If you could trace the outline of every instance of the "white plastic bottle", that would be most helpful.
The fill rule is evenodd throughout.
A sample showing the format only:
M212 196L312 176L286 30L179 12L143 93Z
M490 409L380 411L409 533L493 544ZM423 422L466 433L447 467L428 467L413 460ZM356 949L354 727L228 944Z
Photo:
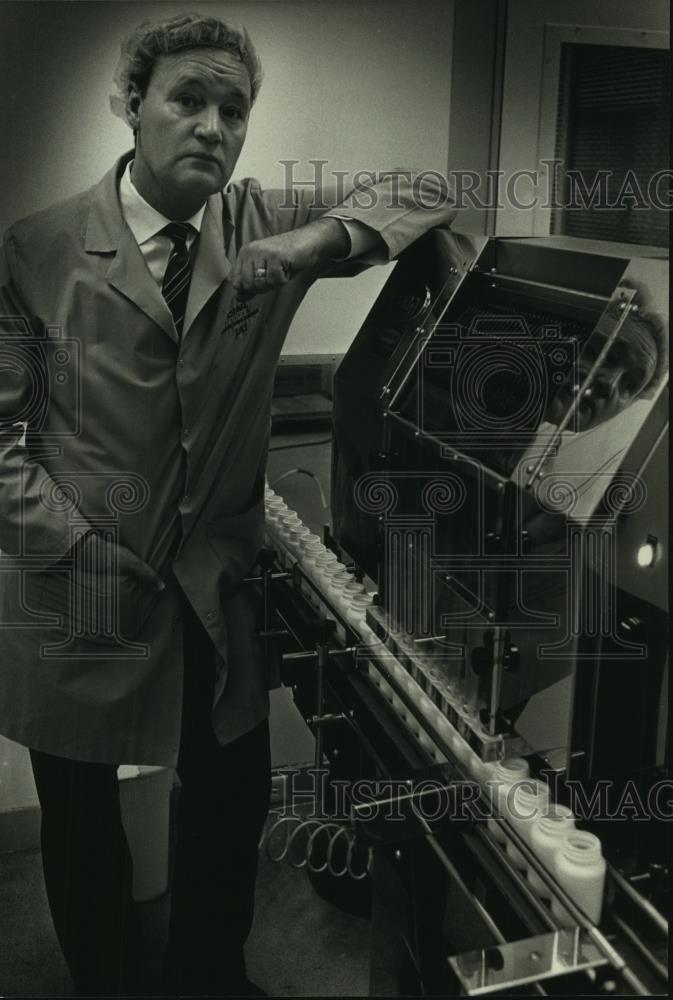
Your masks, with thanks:
M316 534L310 532L301 539L301 547L302 551L310 551L315 553L316 555L324 549L324 547L319 536Z
M301 562L305 571L311 580L317 584L319 581L320 573L316 563L317 558L322 554L324 548L318 536L309 534L301 540Z
M327 572L328 567L338 565L338 561L335 553L323 547L323 550L315 556L316 583L324 594L327 588L329 576Z
M310 535L310 529L299 521L298 525L290 527L290 543L297 555L299 555L301 550L301 541Z
M509 822L523 840L530 844L533 823L548 810L549 796L549 787L544 783L537 780L530 779L514 785L509 794L507 804L507 813ZM509 840L505 850L515 866L521 870L527 870L527 862L520 850Z
M282 540L289 545L291 529L298 527L301 523L299 517L290 507L286 512L280 515L278 519L279 535Z
M342 566L339 572L331 574L328 586L328 598L333 605L339 608L339 599L344 587L353 579L352 575Z
M487 819L487 828L498 842L505 844L507 839L495 814L506 817L508 796L512 788L516 783L529 777L530 771L528 762L523 758L516 758L512 757L498 762L489 769L486 783L492 810L494 814Z
M269 510L276 510L287 506L287 505L282 497L274 494L273 496L265 496L265 508Z
M326 566L337 562L337 557L335 553L323 545L322 549L319 555L316 556L316 563L320 568L324 568Z
M599 923L601 913L606 871L606 863L601 850L601 843L598 837L586 831L575 830L564 839L560 851L556 854L554 867L557 880L588 918L595 924ZM564 923L573 923L572 919L562 907L553 898L551 907L553 915Z
M372 604L371 596L362 590L351 595L349 599L346 614L347 619L352 626L362 635L366 628L367 637L369 640L371 631L366 625L366 610Z
M281 497L275 497L267 500L265 507L265 513L267 521L277 526L281 516L289 512L289 509L287 505Z
M549 806L548 811L540 816L532 824L530 835L530 844L532 849L545 868L552 874L555 870L555 859L565 840L575 827L575 822L571 809L558 803ZM550 899L550 893L546 885L533 870L529 868L526 877L530 888L542 899Z
M351 576L349 580L340 592L338 604L343 613L347 615L350 607L351 601L356 595L364 593L364 586Z
M317 558L323 554L324 547L318 537L310 534L301 540L301 548L302 558L310 562L313 567L315 567Z
M324 576L325 574L327 585L332 576L339 574L345 571L345 566L335 558L327 563L324 568Z

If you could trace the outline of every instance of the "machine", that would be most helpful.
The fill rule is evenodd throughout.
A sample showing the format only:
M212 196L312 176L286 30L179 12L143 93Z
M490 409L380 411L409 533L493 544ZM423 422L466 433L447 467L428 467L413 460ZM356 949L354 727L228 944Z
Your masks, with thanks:
M317 538L272 490L267 490L267 547L252 582L264 600L263 640L270 658L282 654L282 676L316 737L315 812L295 817L293 846L303 848L316 887L372 918L371 995L667 994L668 825L673 797L666 767L667 369L667 263L661 252L563 237L498 239L435 231L403 254L335 375L330 526ZM539 845L540 815L565 816L566 832L551 852ZM532 795L541 808L522 813L520 794Z

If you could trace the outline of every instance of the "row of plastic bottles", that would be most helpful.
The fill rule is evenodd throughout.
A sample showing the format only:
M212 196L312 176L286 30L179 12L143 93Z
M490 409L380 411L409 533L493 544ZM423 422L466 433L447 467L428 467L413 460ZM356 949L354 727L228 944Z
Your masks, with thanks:
M550 788L542 781L531 778L529 764L524 758L508 758L499 762L484 764L486 793L501 818L505 819L592 922L599 923L602 907L606 870L600 839L590 832L576 829L574 816L570 808L550 800ZM551 911L561 923L573 923L566 910L556 902L547 886L504 832L501 820L493 818L486 821L494 837L503 845L513 864L524 874L531 889L541 898L551 902Z
M506 834L502 821L506 820L526 843L544 866L594 924L600 921L606 871L599 838L590 832L577 830L572 812L568 807L551 802L549 788L544 782L531 778L528 762L523 758L510 758L494 763L484 762L396 659L390 655L387 667L475 782L481 785L496 815L486 820L489 831L505 850L512 862L524 875L532 891L549 904L554 915L563 924L571 921L567 913L554 899L548 887ZM438 763L447 759L375 665L371 663L369 672L373 681L419 742Z
M523 758L510 758L494 763L483 762L398 660L385 649L365 622L366 610L372 602L372 595L302 521L280 496L267 486L265 492L266 526L270 538L291 560L298 561L317 589L308 588L307 595L322 614L334 609L355 629L366 644L377 647L377 660L385 659L386 667L472 779L482 786L497 815L486 820L491 834L503 846L512 862L524 875L532 891L551 905L552 913L563 923L568 921L568 914L555 901L546 885L507 836L502 825L503 818L511 825L561 886L594 923L598 923L602 906L606 869L599 838L586 831L577 830L571 810L560 804L551 803L548 785L531 777L528 762ZM370 663L369 676L427 753L438 763L447 758L375 665Z
M280 495L267 486L265 492L266 529L270 539L293 561L298 561L306 575L316 585L316 592L307 587L305 594L323 614L335 609L344 620L356 630L365 642L376 641L376 637L366 624L366 612L373 600L373 596L338 559L335 553L325 546L318 535L312 533L295 511L291 509Z

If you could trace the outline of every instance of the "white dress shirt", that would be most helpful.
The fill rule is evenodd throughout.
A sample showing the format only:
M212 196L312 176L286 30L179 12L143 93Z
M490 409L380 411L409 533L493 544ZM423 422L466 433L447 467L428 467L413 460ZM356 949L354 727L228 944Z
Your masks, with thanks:
M152 276L160 287L162 284L172 247L172 241L160 231L172 221L154 208L139 194L131 179L132 160L127 166L120 182L119 192L123 217L134 236ZM206 203L190 218L184 221L195 229L187 238L187 248L190 249L201 228Z

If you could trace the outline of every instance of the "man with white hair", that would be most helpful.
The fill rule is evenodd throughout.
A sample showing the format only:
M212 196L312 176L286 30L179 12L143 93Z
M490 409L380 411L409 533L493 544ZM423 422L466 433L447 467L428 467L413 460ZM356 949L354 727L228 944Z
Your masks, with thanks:
M246 975L243 949L252 921L257 846L269 803L268 681L246 576L253 565L262 539L264 482L274 368L292 317L311 282L326 272L354 273L366 263L390 260L430 227L448 224L454 212L434 178L391 174L331 208L310 192L264 191L253 179L230 184L262 78L259 60L246 32L212 17L186 15L139 27L125 44L117 77L123 110L136 144L94 188L13 225L6 235L0 273L5 322L0 349L0 607L4 652L0 676L0 731L29 747L42 811L42 848L46 886L54 924L78 994L141 992L139 930L131 895L132 862L121 822L116 766L122 762L176 766L182 784L164 991L179 994L256 995Z

